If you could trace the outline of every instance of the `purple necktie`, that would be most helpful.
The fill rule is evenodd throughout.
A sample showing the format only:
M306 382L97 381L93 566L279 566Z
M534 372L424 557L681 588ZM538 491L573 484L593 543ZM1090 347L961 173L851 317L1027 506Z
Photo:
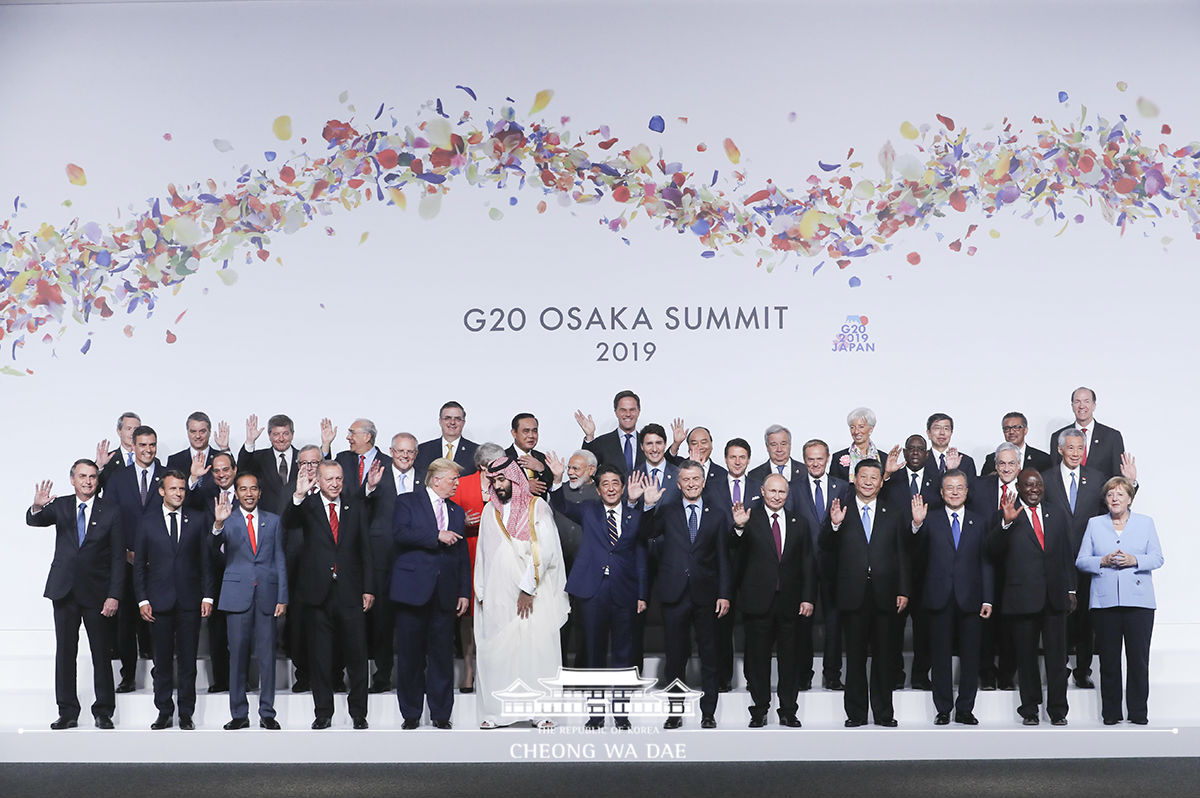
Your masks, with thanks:
M741 503L742 499L742 495L740 485L740 478L734 480L734 483L732 497L732 502L735 504Z

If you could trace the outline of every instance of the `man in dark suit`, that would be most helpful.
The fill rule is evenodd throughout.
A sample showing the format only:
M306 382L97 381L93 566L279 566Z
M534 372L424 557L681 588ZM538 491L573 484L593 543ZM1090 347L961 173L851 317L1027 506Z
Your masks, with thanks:
M892 693L894 678L896 617L907 607L911 581L906 539L911 536L910 517L878 500L885 467L876 459L863 459L856 464L854 483L855 498L843 506L840 500L834 501L819 537L821 548L836 554L836 599L846 644L846 673L844 697L847 728L866 725L868 706L868 686L866 672L868 649L873 645L869 698L875 725L895 727Z
M1046 705L1052 725L1067 725L1066 615L1075 609L1075 571L1067 515L1055 507L1043 505L1044 484L1041 475L1033 469L1025 469L1018 475L1018 497L1010 497L986 537L987 553L1005 569L1000 601L1002 611L1010 620L1015 646L1021 702L1018 711L1026 726L1038 725L1042 691L1037 659L1039 632L1042 641L1047 682Z
M394 663L394 637L395 609L388 592L395 551L392 512L394 506L396 482L393 476L393 461L376 446L377 428L370 419L360 418L351 423L347 436L349 450L338 453L335 459L343 467L343 479L348 491L361 498L365 496L367 477L374 463L380 462L384 473L374 494L370 512L369 537L375 574L375 602L366 617L369 653L376 666L369 693L391 692Z
M117 611L125 577L125 552L116 505L96 499L99 469L94 461L80 458L71 466L70 479L74 491L72 495L53 498L51 481L43 481L36 486L34 499L26 517L28 526L56 527L55 552L43 595L52 601L56 641L55 664L55 691L59 717L49 726L55 730L77 727L80 710L76 681L79 628L81 621L86 629L92 661L95 700L91 708L97 727L111 729L115 700L110 653L113 616Z
M315 714L313 730L330 728L333 711L333 688L336 644L340 646L349 679L348 709L355 729L366 729L368 671L364 615L374 603L374 575L368 533L370 492L382 477L382 465L374 466L368 476L367 500L355 494L343 495L343 470L337 462L323 461L317 468L318 493L310 493L313 484L308 473L299 474L291 502L281 520L285 528L297 530L300 536L296 599L304 606Z
M211 615L213 604L210 530L212 526L209 513L182 508L186 492L186 477L182 471L167 469L160 483L161 511L144 517L137 529L133 575L135 597L141 618L150 625L154 648L153 688L155 705L159 713L150 729L159 730L173 726L176 665L178 669L178 706L180 729L194 730L193 716L196 703L196 662L201 618Z
M1052 465L1051 456L1047 453L1028 445L1025 440L1028 430L1028 423L1025 415L1017 410L1005 415L1002 420L1002 430L1005 440L1018 448L1019 460L1023 468L1033 468L1041 472L1049 469ZM981 472L981 476L993 475L996 471L995 460L995 453L989 453L985 459Z
M299 449L295 458L295 474L284 487L281 505L271 508L263 503L260 490L259 506L276 513L280 518L289 589L289 594L295 594L299 579L300 562L304 539L303 528L289 528L284 522L283 515L291 504L300 475L307 475L310 494L319 493L317 468L326 461L318 445L308 444ZM284 640L287 654L292 661L295 672L295 677L291 687L293 693L308 692L311 688L310 674L311 658L308 647L308 633L306 627L306 614L299 605L295 605L293 611L284 615ZM344 692L344 666L339 649L335 646L334 670L335 676L333 681L338 692Z
M660 499L648 523L642 525L640 536L660 539L657 590L662 603L666 652L664 678L668 684L685 679L685 668L691 653L691 634L694 629L701 667L703 695L700 701L703 728L716 728L715 714L718 697L718 683L715 620L729 613L732 582L728 537L732 526L732 516L719 505L705 504L702 497L705 484L703 465L686 459L678 467L679 497L675 500ZM664 728L673 729L683 726L680 715L671 715Z
M514 443L505 449L505 454L518 462L528 478L531 492L536 496L545 496L552 484L552 475L547 466L545 454L536 449L539 438L539 427L537 418L532 413L519 413L512 418L511 433Z
M611 645L611 668L634 667L634 640L637 615L645 611L648 596L646 548L638 533L643 517L642 497L651 506L660 498L660 492L640 470L630 475L624 502L625 481L620 465L603 464L596 470L599 501L567 502L562 487L550 493L550 507L577 522L582 528L581 544L566 584L568 594L577 598L583 626L587 656L584 668L610 668L608 653ZM564 469L562 461L550 453L547 458L556 483L560 482ZM585 726L590 729L603 728L604 716L592 716ZM619 716L614 720L617 729L631 729L628 718Z
M294 422L287 416L279 413L268 418L267 431L271 445L268 449L255 449L255 444L263 431L258 425L257 415L248 416L246 424L246 442L238 454L237 463L239 473L248 473L257 476L261 494L260 503L265 507L281 512L289 500L287 485L296 479L296 468L297 450L292 444L294 436ZM326 436L326 429L322 427L322 441Z
M230 502L228 495L222 492L215 506L215 522L211 533L223 544L227 561L219 608L228 614L231 668L230 703L231 720L223 726L226 730L247 729L249 709L245 686L252 651L260 673L259 726L269 730L280 730L274 707L276 619L285 615L289 597L282 524L278 515L259 508L260 492L255 475L243 474L236 480L236 509Z
M711 434L707 428L698 425L685 433L685 426L682 419L676 419L672 426L673 441L666 454L667 461L678 467L684 459L690 459L701 464L704 471L706 490L708 485L717 483L727 477L727 470L711 460L713 445ZM688 457L679 457L678 452L681 435L688 445Z
M576 410L575 417L584 434L582 447L595 455L600 466L614 465L626 476L643 464L644 458L639 449L637 423L640 416L640 399L634 391L624 390L614 395L613 406L618 424L618 428L599 436L595 435L596 425L591 415L585 416L580 410Z
M1089 387L1079 387L1072 393L1071 400L1075 423L1055 431L1050 437L1050 449L1053 465L1057 465L1062 458L1058 451L1059 434L1064 430L1072 428L1079 430L1084 436L1084 453L1082 464L1092 467L1101 473L1103 482L1116 475L1123 474L1122 467L1125 451L1123 437L1120 431L1095 421L1096 393Z
M737 553L736 600L743 614L746 638L744 670L751 699L749 728L765 727L770 703L771 652L775 649L778 667L777 688L780 726L799 728L797 693L798 687L797 640L803 636L811 636L810 624L817 589L809 526L805 517L786 509L789 486L782 474L768 474L762 488L762 500L751 509L743 503L733 507L733 540Z
M206 466L202 454L193 460L184 502L184 507L201 512L212 511L217 500L223 495L232 506L234 500L234 484L237 474L235 461L232 454L226 451L216 453ZM223 579L225 560L224 548L220 543L210 546L213 593L213 610L203 622L207 629L210 661L213 675L208 690L209 694L228 690L229 680L229 647L225 612L220 611L220 590Z
M112 475L124 467L132 465L134 459L133 430L142 424L140 417L135 413L128 411L119 416L116 428L119 446L109 451L109 439L101 440L96 447L96 462L99 468L99 490L103 491Z
M1016 661L1011 632L1000 602L999 590L993 593L993 613L982 622L979 681L981 690L1015 690ZM968 507L984 518L989 529L999 516L1002 505L1011 496L1017 495L1017 477L1022 469L1020 449L1013 443L1005 441L989 457L995 468L994 472L978 479L968 492ZM1002 585L1004 581L1003 563L993 562L993 578L995 584Z
M1060 432L1057 450L1060 459L1057 466L1042 472L1045 489L1045 504L1059 509L1068 518L1069 532L1069 550L1073 555L1078 552L1090 518L1106 512L1104 493L1105 478L1098 470L1082 464L1085 441L1083 433L1073 428L1068 428ZM1075 650L1076 662L1072 677L1078 688L1094 689L1091 671L1095 643L1089 610L1091 575L1079 571L1076 575L1077 611L1070 614L1067 620L1067 646Z
M850 487L848 483L826 473L830 454L828 446L823 440L813 439L804 444L802 451L807 472L803 481L793 483L791 502L796 511L808 521L813 538L812 545L815 560L824 637L822 685L827 690L845 689L841 679L842 659L842 637L834 590L835 558L828 552L819 550L817 536L824 523L833 500L838 497L845 501ZM799 681L801 690L810 689L813 676L813 645L810 636L807 646L802 639L799 657Z
M121 661L121 679L116 688L116 693L125 693L134 691L139 648L145 656L152 656L153 647L148 626L139 614L133 591L133 565L137 531L143 518L158 512L162 500L158 490L165 467L156 459L157 437L154 428L142 424L133 431L134 451L134 465L122 468L113 474L105 490L105 499L115 505L120 514L127 560L125 594L117 613L116 651Z
M951 444L954 422L948 414L938 412L930 415L927 420L927 433L930 441L929 464L937 473L939 477L951 468L962 471L967 477L969 485L977 478L978 472L973 460L969 455L960 452Z
M200 455L204 456L203 466L210 466L214 456L222 452L229 452L229 425L225 422L220 422L214 442L216 447L210 446L211 430L211 418L201 410L190 414L187 419L186 430L189 443L188 447L167 457L166 468L177 470L186 475L191 473L194 460Z
M396 497L393 529L397 549L391 581L391 597L396 604L397 698L405 730L418 728L426 698L433 727L450 730L453 705L453 642L455 618L467 612L472 594L468 546L464 538L466 521L463 509L450 499L458 485L459 464L446 458L434 458L427 468L424 488Z
M599 501L599 496L593 479L598 465L595 455L583 448L573 453L567 462L566 471L567 481L563 483L561 498L567 503L576 504L585 501ZM565 666L571 661L570 654L574 650L574 667L583 667L587 657L582 630L582 625L579 621L578 599L570 595L571 611L561 629L562 660ZM555 522L558 530L566 572L570 573L581 545L582 531L581 525L562 512L555 511Z
M918 495L912 499L912 522L918 529L916 558L924 564L924 583L922 596L931 643L934 705L937 712L934 725L949 725L951 708L957 724L978 725L973 710L978 687L981 621L991 616L994 587L992 566L983 549L988 520L965 507L968 492L966 475L956 469L948 469L941 479L942 508L929 508ZM959 645L960 681L958 699L954 700L952 671L953 643L956 637Z
M443 458L450 459L459 465L461 475L469 475L478 470L473 459L478 445L462 436L466 418L466 414L462 405L455 401L448 401L440 408L438 421L442 432L441 437L421 443L418 448L418 454L415 466L418 474L426 474L431 463L436 459Z
M790 456L792 443L790 430L782 425L772 424L765 430L764 439L769 459L750 471L748 475L761 483L765 482L766 477L773 473L783 476L789 483L796 479L804 479L806 472L804 465Z

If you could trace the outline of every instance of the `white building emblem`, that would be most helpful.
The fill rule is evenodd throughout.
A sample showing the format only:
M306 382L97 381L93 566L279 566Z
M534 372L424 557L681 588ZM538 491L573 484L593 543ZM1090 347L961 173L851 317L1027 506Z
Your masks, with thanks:
M523 718L552 716L583 717L610 715L638 717L676 715L694 715L702 693L689 688L678 678L661 690L648 688L656 683L656 679L640 677L637 667L618 669L584 669L560 667L557 677L538 680L545 689L532 688L519 678L493 695L502 702L502 716Z

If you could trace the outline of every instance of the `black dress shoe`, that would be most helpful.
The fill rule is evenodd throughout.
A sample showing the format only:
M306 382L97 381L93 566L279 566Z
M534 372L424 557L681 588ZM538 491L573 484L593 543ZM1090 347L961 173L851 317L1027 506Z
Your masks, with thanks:
M1094 689L1095 687L1094 681L1088 675L1084 674L1082 675L1074 675L1074 682L1077 687L1083 689Z
M1103 725L1108 726L1116 725L1120 722L1119 719L1107 718L1103 720Z
M732 686L731 682L724 682L718 685L718 693L726 693L732 691Z
M780 725L789 728L801 728L803 723L794 715L780 715Z
M1148 718L1136 718L1138 719L1131 718L1130 722L1136 725L1148 725Z
M306 678L297 678L290 689L294 693L310 692L311 688L309 680Z
M707 715L702 717L701 726L702 729L713 729L717 727L717 723L714 716Z
M1017 689L1015 684L1012 679L1000 678L997 682L998 690L1007 691L1014 691Z
M861 727L866 725L866 720L848 719L844 722L844 727L849 728L854 728Z
M824 689L834 691L843 691L845 688L840 676L824 677L823 680L823 685Z
M969 725L974 726L979 724L978 719L970 712L956 712L954 716L954 722L958 724Z
M617 717L614 721L614 727L618 730L622 730L627 731L632 729L632 725L630 721L627 717Z
M367 719L363 717L353 719L353 728L356 730L364 730L370 728Z
M463 694L469 694L474 693L475 689L474 685L470 685L468 686L460 687L459 692Z
M172 727L173 725L173 716L164 713L160 713L155 721L149 726L153 730L160 730Z
M1022 725L1027 726L1038 726L1040 721L1038 717L1034 716L1030 716L1028 717L1024 717L1022 721Z
M77 727L78 723L77 719L60 716L49 725L52 730L63 730Z
M1067 719L1064 717L1059 717L1051 719L1051 725L1058 726L1064 726L1068 725Z
M95 719L95 725L97 729L110 730L114 728L113 720L109 717L103 716L97 716Z
M275 718L260 717L259 726L264 729L275 731L281 730L281 726Z
M930 679L926 676L918 676L914 675L911 681L911 687L914 689L926 691L932 691L933 687Z
M332 685L332 691L335 693L347 693L347 688L344 679L334 681Z
M586 722L584 728L588 730L597 730L603 728L605 724L605 719L602 717L593 717Z
M181 730L188 731L195 730L195 725L191 716L185 715L180 715L178 725Z
M756 716L751 718L748 725L749 728L762 728L766 726L766 721L765 717L760 716Z
M993 691L997 689L997 679L993 676L985 676L980 678L978 689L982 691Z
M393 688L392 684L388 681L377 681L372 683L368 691L370 694L378 694L390 692Z
M115 688L115 693L129 693L135 691L135 683L133 679L122 679Z
M448 730L452 729L452 724L450 720L446 719L444 720L433 720L432 723L433 727L437 729Z
M934 721L934 725L942 726L945 725L949 725L950 721L950 717L949 713L939 712L936 716Z
M411 730L419 728L419 719L405 719L400 727L404 730Z
M228 684L224 683L216 683L209 686L207 690L208 694L213 694L225 692L228 692Z
M898 721L894 718L890 718L885 720L875 720L874 725L883 727L892 728L898 727Z
M327 717L316 717L311 725L311 729L316 730L321 730L331 728L331 718Z
M670 716L665 722L663 728L668 730L681 728L683 724L681 716Z
M233 718L223 726L224 730L236 730L248 728L250 724L248 718L244 717L240 718Z
M905 683L905 679L903 675L900 675L895 681L893 685L893 689L898 691L904 689Z
M812 679L801 681L798 686L798 691L802 692L811 690L812 686Z

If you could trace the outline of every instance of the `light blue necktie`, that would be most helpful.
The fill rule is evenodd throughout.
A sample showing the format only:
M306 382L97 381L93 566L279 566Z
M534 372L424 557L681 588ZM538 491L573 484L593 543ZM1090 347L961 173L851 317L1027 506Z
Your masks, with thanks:
M406 475L401 472L400 477L399 493L402 494L406 492Z
M1072 514L1075 512L1077 496L1077 487L1075 474L1072 470L1070 474L1071 479L1069 491L1069 501Z
M694 545L698 532L698 516L695 504L688 504L689 515L688 522L690 540Z
M127 452L126 466L132 466L133 462L133 452Z
M631 440L632 434L625 434L624 452L624 456L626 463L626 473L632 474L634 465L634 458Z
M85 515L86 507L86 503L81 503L78 508L77 525L78 542L80 546L82 546L86 533L86 519Z
M870 542L871 536L871 530L870 509L869 505L864 505L862 511L862 525L868 542Z
M958 513L954 512L951 517L952 519L951 527L955 548L958 549L961 535L961 525L959 519Z

